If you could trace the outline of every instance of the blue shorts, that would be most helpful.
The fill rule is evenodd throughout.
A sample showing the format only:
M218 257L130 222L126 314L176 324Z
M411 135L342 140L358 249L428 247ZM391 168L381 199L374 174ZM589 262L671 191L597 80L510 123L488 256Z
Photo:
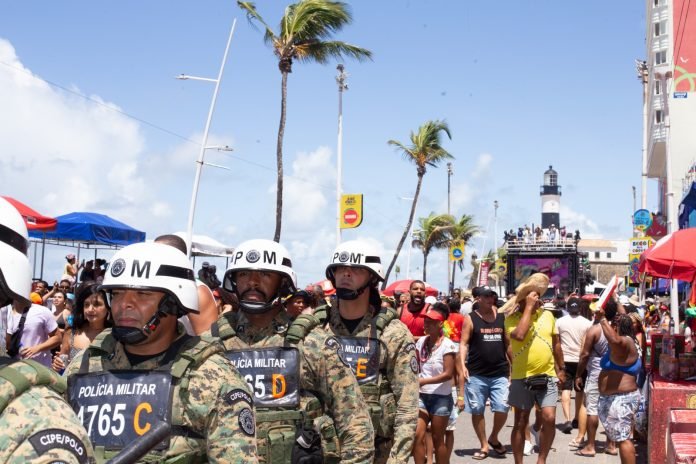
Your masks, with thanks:
M444 395L420 393L419 398L419 409L425 410L430 416L443 416L450 417L454 405L453 400L451 395Z
M483 415L485 410L486 401L490 399L490 407L492 412L506 413L510 410L507 402L509 390L509 382L507 377L488 377L471 375L465 385L466 406L465 407L466 412L473 415Z

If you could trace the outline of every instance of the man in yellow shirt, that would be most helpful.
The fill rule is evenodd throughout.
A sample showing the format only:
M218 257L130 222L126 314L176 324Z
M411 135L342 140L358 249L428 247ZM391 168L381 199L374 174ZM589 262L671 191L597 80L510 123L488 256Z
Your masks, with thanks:
M516 289L516 296L500 309L508 314L505 323L505 329L511 340L512 362L511 383L508 404L514 407L514 423L511 435L511 441L515 463L519 464L523 463L524 433L529 422L529 416L536 403L541 410L542 426L538 439L539 451L538 463L545 463L555 435L556 404L558 399L557 383L565 380L563 356L553 313L542 310L540 297L547 289L549 281L545 274L534 274Z

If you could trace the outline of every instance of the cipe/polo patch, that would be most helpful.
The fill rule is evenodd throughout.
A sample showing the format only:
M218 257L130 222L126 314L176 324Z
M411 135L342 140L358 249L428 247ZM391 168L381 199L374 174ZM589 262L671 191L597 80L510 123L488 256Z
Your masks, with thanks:
M29 441L37 454L40 456L51 450L62 449L67 451L74 455L79 463L88 463L87 451L84 442L71 432L65 430L53 428L40 431L29 437Z
M233 405L243 401L253 407L253 399L248 393L243 390L239 389L235 389L223 395L225 399L228 404Z

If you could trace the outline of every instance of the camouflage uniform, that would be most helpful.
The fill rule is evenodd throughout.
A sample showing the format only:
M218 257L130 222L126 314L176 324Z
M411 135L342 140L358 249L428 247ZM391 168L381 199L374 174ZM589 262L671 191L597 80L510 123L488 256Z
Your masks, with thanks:
M313 395L317 395L322 409L333 420L340 449L340 458L342 464L365 463L372 463L374 435L366 404L350 368L344 364L338 355L336 340L317 326L295 345L300 351L299 384L301 399L301 407L306 407ZM243 312L223 314L216 324L220 327L220 335L226 350L244 350L287 346L286 338L292 322L284 311L280 311L268 327L258 328L251 325ZM257 434L260 463L271 461L264 453L267 443L268 429L275 424L261 421L263 414L274 414L257 408L258 422ZM223 328L226 324L230 326L236 331L234 336L226 338ZM314 427L323 430L328 424L320 422L324 417L314 422ZM290 464L292 458L289 452L280 459ZM313 419L321 415L321 410L316 415ZM294 436L289 442L294 442Z
M66 389L65 380L52 371L35 362L24 360L0 368L0 462L11 464L35 462L91 463L95 461L93 451L85 430L77 417L59 394ZM23 383L25 387L17 387Z
M384 328L379 339L380 344L379 378L375 385L360 385L372 412L376 435L375 448L375 463L404 464L410 459L418 416L419 385L417 375L417 365L413 338L407 327L393 313L390 321ZM383 309L378 313L371 307L352 334L342 321L337 308L324 307L315 314L320 317L325 311L329 311L328 321L325 325L326 330L339 337L371 337L378 314L386 315L387 311ZM370 395L369 388L377 391Z
M178 383L173 381L173 390L171 412L173 425L180 421L184 433L172 432L169 448L161 452L152 452L144 458L165 462L257 463L256 444L253 427L254 419L252 400L246 383L222 353L222 347L217 340L209 337L192 337L182 344L172 365L172 373L177 367L177 360L195 355L202 361L189 366ZM124 350L124 345L116 341L108 329L99 335L86 351L78 355L65 370L71 384L72 376L80 372L84 356L89 355L88 367L90 372L98 372L118 370L149 371L159 368L165 354L132 366ZM178 340L186 336L183 324L178 324ZM95 446L95 451L99 458L107 457L103 449ZM243 427L242 418L247 418L247 427Z

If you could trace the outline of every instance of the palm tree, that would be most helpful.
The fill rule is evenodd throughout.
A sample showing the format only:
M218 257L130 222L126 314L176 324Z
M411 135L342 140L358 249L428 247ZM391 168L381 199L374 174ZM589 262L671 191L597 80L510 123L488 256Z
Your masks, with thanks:
M469 289L479 285L478 284L480 262L486 262L490 263L488 274L489 278L485 285L489 285L491 278L498 283L505 278L505 273L498 270L495 266L496 259L494 250L490 249L483 259L477 260L472 259L471 263L473 268L469 283ZM498 254L499 258L505 256L507 252L504 248L498 248Z
M278 66L281 73L281 113L277 141L277 178L276 223L274 241L279 242L281 233L283 198L283 141L286 118L287 86L288 74L292 72L293 61L308 62L314 61L323 65L333 57L339 59L350 57L361 61L372 57L371 51L340 41L326 40L353 20L347 4L339 1L321 0L301 0L296 3L287 6L281 19L278 34L273 31L258 13L253 2L237 1L241 9L245 11L250 22L257 21L265 27L264 41L272 46L278 61Z
M442 147L441 138L442 131L451 139L449 127L445 121L428 121L418 128L417 133L411 132L410 137L411 143L408 147L402 143L394 140L389 140L387 144L397 147L406 159L416 165L417 176L418 180L408 221L391 262L386 272L382 289L386 287L389 276L407 237L413 221L423 179L427 166L437 167L445 159L454 159L452 155Z
M480 228L474 224L474 220L473 216L464 214L452 227L449 232L449 238L450 240L448 246L453 246L456 242L460 242L464 245L476 234L480 232ZM452 271L451 281L454 285L455 277L455 271L458 266L463 271L464 263L463 259L454 263Z
M433 212L429 216L419 218L419 229L414 232L414 237L412 242L412 246L420 249L423 253L423 281L426 281L427 261L430 252L434 249L448 248L450 241L450 229L454 226L455 220L453 216L445 214L437 214Z

